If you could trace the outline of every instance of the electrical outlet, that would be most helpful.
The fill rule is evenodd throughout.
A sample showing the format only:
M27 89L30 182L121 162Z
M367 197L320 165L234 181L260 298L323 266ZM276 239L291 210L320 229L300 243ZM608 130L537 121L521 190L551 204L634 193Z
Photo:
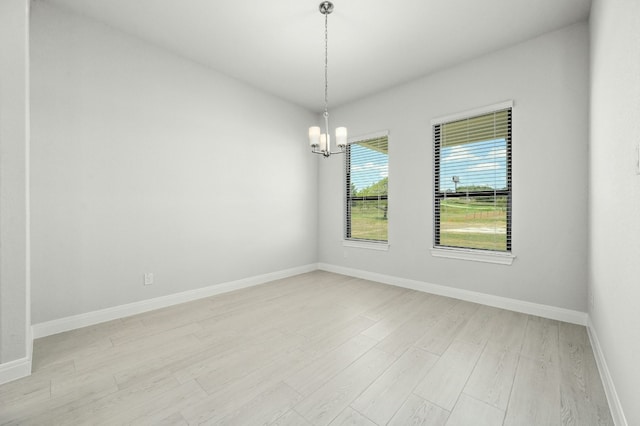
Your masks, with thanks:
M144 284L145 286L152 285L154 281L154 278L153 273L144 273Z
M595 308L594 307L594 296L592 292L589 292L589 304L591 309Z

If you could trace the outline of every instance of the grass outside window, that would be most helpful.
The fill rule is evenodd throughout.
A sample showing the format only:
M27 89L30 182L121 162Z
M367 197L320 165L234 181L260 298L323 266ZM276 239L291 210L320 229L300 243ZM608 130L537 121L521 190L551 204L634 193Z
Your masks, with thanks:
M506 251L507 243L507 212L504 197L495 201L484 196L481 200L472 198L448 199L441 202L440 207L440 246L500 251Z
M351 200L351 239L382 241L388 241L387 213L388 207L388 200Z

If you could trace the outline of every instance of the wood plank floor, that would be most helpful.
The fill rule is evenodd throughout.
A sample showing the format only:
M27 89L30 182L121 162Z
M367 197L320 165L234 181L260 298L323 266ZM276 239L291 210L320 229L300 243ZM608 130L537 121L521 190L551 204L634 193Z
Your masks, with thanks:
M613 425L586 331L583 327L321 271L317 271L255 287L39 339L35 341L32 376L0 386L0 425L130 424L311 425Z

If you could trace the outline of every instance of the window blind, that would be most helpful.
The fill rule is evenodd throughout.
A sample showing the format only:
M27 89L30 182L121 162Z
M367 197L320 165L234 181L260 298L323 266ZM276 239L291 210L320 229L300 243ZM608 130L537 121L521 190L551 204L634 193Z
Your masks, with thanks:
M511 252L511 198L512 194L511 165L511 108L489 113L434 125L434 246Z
M388 238L387 226L388 214L388 137L384 136L350 143L347 147L346 154L346 196L345 235L346 239L387 242Z

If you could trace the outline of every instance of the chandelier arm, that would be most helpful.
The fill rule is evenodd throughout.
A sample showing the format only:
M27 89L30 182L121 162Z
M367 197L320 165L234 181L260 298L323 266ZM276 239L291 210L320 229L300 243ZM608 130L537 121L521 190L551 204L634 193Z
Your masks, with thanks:
M341 154L346 152L346 148L344 147L338 147L338 151L323 151L316 149L318 148L313 148L311 152L317 154L321 154L327 157L330 155L337 154Z

